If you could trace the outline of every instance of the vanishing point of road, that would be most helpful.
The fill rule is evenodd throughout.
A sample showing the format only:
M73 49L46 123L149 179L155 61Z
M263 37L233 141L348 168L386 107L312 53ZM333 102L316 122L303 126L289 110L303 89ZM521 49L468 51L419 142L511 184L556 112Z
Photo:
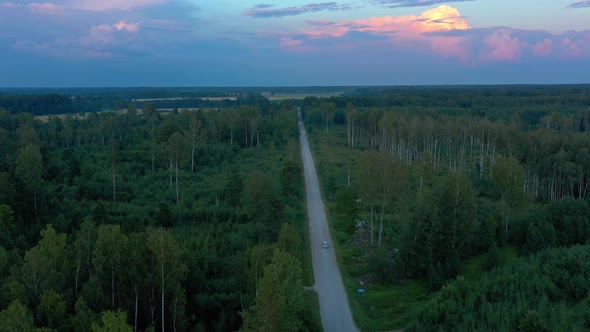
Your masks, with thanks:
M325 209L319 186L318 180L305 129L301 120L299 122L301 146L305 180L311 249L315 282L314 288L317 292L319 297L320 311L322 323L325 332L339 332L358 331L353 321L346 293L340 273L327 221ZM323 249L321 244L324 239L329 243L329 249Z

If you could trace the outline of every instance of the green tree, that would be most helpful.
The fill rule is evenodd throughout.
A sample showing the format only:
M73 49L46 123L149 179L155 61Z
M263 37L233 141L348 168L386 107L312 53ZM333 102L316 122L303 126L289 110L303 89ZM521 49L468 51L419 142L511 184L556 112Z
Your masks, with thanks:
M502 219L504 238L507 239L510 221L509 220L509 213L510 209L519 205L520 205L524 198L523 193L523 187L524 171L518 160L513 157L507 157L499 156L492 168L492 174L493 182L497 192L499 192L501 196L501 201L506 204L507 209L501 209L502 213Z
M148 247L155 259L156 265L160 281L161 303L161 319L162 331L165 331L165 295L167 289L172 290L178 288L178 283L185 278L187 270L186 266L181 260L177 242L173 238L171 233L167 230L163 228L156 228L148 231Z
M195 160L195 156L196 150L199 146L201 144L206 141L207 136L207 132L201 120L197 118L196 114L193 112L191 115L190 129L191 149L191 173L194 173Z
M277 247L287 253L295 257L299 257L300 253L300 249L301 243L300 233L289 223L286 222L282 224L278 239Z
M60 294L52 290L46 290L41 296L41 298L38 315L47 327L52 328L60 327L64 323L66 316L66 305L64 300Z
M224 197L227 202L231 207L236 208L240 205L240 198L242 194L244 186L242 178L238 167L232 167L230 171L226 185L224 189Z
M424 275L433 262L434 256L437 249L436 245L440 240L441 232L437 201L432 193L424 190L418 194L409 224L404 231L404 235L400 252L404 272L411 277L415 277Z
M556 233L553 225L544 220L537 220L528 225L527 229L526 240L526 248L530 254L531 253L542 250L551 248L557 244Z
M149 260L148 249L145 241L146 237L145 233L134 233L129 236L127 252L127 268L125 271L125 279L127 285L131 285L133 296L134 329L137 330L138 324L139 304L140 294L147 282L144 278L140 278L137 276L144 276L148 274L149 270L147 264L144 263Z
M322 102L320 104L320 110L323 116L325 125L326 127L326 133L329 133L329 126L332 121L333 123L334 116L336 112L336 104L334 103Z
M75 331L87 332L91 331L91 328L97 319L97 315L89 308L84 299L81 295L76 301L75 306L75 315L72 319L72 326Z
M4 204L0 204L0 246L7 248L12 248L14 242L13 238L14 222L14 213L11 207Z
M302 320L301 315L304 310L304 293L302 281L302 272L299 260L287 253L279 249L275 249L271 262L264 270L264 275L261 279L255 305L243 314L245 331L298 331L302 326Z
M37 196L42 182L43 160L39 146L34 144L29 144L19 151L16 160L15 174L22 180L27 189L33 193L34 201L34 210L37 211Z
M543 319L541 318L537 312L533 310L529 310L523 317L519 322L518 331L521 332L548 332L550 331L547 326Z
M179 204L179 168L181 163L184 162L186 145L187 144L186 139L182 134L182 133L177 131L172 134L168 140L168 144L170 163L175 166L175 170L176 182L175 180L176 188L176 201L177 207Z
M99 279L104 290L110 289L111 299L111 308L116 309L116 293L117 285L125 267L125 258L127 254L127 236L121 232L119 225L101 225L98 229L97 238L93 258L93 264L95 273L98 280Z
M370 220L369 218L371 246L374 246L374 226L376 218L375 210L382 192L382 184L379 176L382 157L377 153L373 152L369 152L360 157L359 166L360 174L359 178L360 186L360 193L363 200L370 208Z
M132 327L127 324L127 313L120 311L115 312L111 311L107 311L102 313L101 320L101 324L92 324L92 332L131 332L133 331Z
M358 215L360 211L358 200L358 194L354 188L346 188L339 190L336 194L336 212L339 217L340 225L343 225L343 229L349 234L353 234L356 229L356 220L358 219Z
M440 224L440 237L434 245L435 248L433 260L442 262L449 261L458 260L459 255L463 254L467 243L469 243L471 237L477 220L475 196L471 183L467 176L461 173L450 173L440 196L439 208L438 209Z
M0 312L0 331L7 332L35 331L34 322L33 317L26 307L19 302L18 301L14 301L4 310Z
M302 190L302 169L300 165L296 162L287 160L285 163L281 171L280 177L280 181L281 189L284 199L294 199L301 196Z
M13 180L9 173L4 172L0 172L0 204L6 204L10 205L14 203L15 198L16 194L16 188Z
M116 202L116 193L117 163L119 162L121 155L122 146L121 142L114 137L111 137L111 160L112 190L112 194L113 202Z
M37 245L25 253L24 263L21 269L21 277L24 284L29 292L29 296L33 303L38 303L39 296L46 290L52 289L59 292L63 289L65 281L66 257L66 234L56 232L50 223L45 230L41 231L42 238Z
M78 292L83 282L89 277L92 264L92 258L97 235L96 224L90 220L86 220L80 224L80 228L76 233L74 242L71 248L74 261L75 287L75 296L78 297Z
M253 171L247 179L246 178L242 199L242 203L246 213L251 219L256 220L259 228L259 238L266 238L270 235L272 239L276 234L277 227L283 219L283 207L276 190L274 181L270 175L257 171Z

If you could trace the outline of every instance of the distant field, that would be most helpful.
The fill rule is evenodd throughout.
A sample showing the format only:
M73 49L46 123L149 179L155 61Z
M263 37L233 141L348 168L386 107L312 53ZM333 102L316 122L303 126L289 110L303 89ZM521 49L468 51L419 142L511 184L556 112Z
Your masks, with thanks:
M232 97L195 97L185 98L181 97L167 98L151 98L133 99L133 101L140 102L165 101L185 100L194 99L198 99L215 101L224 100L235 100L238 98L234 96L230 96Z
M317 93L311 93L303 91L302 92L286 93L275 93L265 92L261 93L264 97L272 101L280 100L293 99L303 99L306 97L312 97L323 98L336 97L341 96L344 92Z
M86 118L86 115L84 114L57 114L53 115L44 115L34 116L35 118L43 123L47 123L48 122L50 117L57 117L61 119L64 119L66 115L71 115L75 118L82 120Z

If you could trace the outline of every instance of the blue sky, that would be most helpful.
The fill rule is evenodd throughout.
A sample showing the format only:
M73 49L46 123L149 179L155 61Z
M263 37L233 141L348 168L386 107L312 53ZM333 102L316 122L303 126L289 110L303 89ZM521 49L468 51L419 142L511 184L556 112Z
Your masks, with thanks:
M294 1L170 0L0 0L0 87L100 86L233 86L472 84L557 83L589 83L590 61L590 0L475 0L469 1L409 0Z

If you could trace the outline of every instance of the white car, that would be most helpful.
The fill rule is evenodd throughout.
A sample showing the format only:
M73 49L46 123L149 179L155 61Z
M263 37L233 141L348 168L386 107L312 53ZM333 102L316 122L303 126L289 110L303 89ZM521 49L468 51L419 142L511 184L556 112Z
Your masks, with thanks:
M323 242L322 240L322 248L327 249L328 247L328 242L324 240Z

